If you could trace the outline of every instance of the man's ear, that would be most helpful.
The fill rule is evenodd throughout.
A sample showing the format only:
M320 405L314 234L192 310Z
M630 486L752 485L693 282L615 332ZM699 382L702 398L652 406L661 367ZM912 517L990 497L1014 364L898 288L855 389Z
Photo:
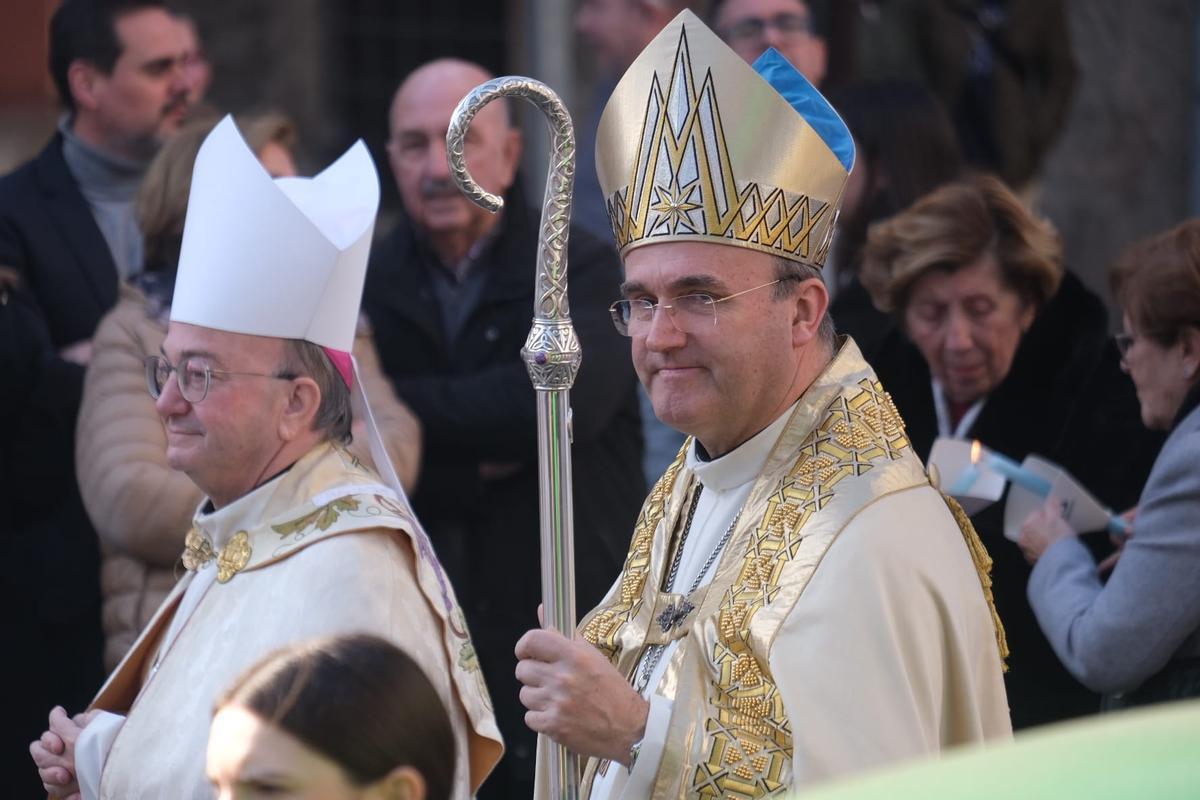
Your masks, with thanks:
M99 105L98 91L100 82L107 77L99 68L89 61L77 58L68 65L67 78L68 87L76 107L90 111L96 110Z
M830 300L828 290L823 281L815 277L800 281L790 300L794 305L794 313L792 325L793 346L798 348L809 344L817 338L821 323L828 311Z
M302 376L291 380L282 415L279 422L279 437L285 441L292 441L304 434L313 430L313 424L321 403L321 393L318 384L310 377Z

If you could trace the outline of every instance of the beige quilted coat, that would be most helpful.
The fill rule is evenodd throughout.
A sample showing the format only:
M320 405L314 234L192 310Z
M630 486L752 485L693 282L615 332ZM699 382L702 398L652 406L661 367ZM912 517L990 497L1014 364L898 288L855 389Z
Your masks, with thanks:
M144 382L144 357L158 353L166 333L165 325L152 311L146 296L136 288L124 285L117 306L103 319L95 335L77 428L76 457L79 483L85 506L101 540L102 557L101 578L106 669L113 669L175 583L185 535L202 494L186 475L170 469L165 460L166 436ZM382 373L370 333L362 329L353 346L366 392L400 479L410 493L415 486L421 450L421 431L416 417L399 401ZM367 463L372 463L363 438L350 448Z

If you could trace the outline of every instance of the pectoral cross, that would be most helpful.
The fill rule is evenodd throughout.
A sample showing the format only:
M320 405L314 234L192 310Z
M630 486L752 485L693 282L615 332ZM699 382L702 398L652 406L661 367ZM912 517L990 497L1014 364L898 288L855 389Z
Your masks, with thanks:
M669 633L676 628L682 626L687 617L695 607L687 598L681 598L678 606L673 602L667 606L657 618L658 623L664 634Z

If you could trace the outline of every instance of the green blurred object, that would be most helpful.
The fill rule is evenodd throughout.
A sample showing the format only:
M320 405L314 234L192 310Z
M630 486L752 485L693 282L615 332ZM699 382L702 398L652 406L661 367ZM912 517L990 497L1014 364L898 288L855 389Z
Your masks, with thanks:
M943 800L967 798L971 800L1063 800L1070 797L1091 800L1127 800L1132 797L1159 800L1194 800L1200 796L1200 701L1193 700L1110 714L1040 728L1018 735L1014 743L959 751L938 759L912 763L800 793L804 800Z

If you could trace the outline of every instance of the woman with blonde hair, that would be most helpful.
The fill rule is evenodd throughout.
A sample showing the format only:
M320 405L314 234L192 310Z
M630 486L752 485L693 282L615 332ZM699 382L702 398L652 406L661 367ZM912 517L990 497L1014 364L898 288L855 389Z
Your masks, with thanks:
M1061 244L1052 226L1033 215L997 177L976 175L939 187L903 212L870 230L860 277L878 307L892 314L897 324L872 361L904 419L914 448L926 459L937 435L975 439L1018 462L1033 452L1061 464L1109 506L1122 509L1132 505L1160 442L1136 423L1136 398L1122 375L1103 302L1063 265ZM1003 536L1003 502L977 513L973 521L994 560L995 601L1007 629L1011 653L1006 681L1015 729L1098 711L1100 700L1065 671L1039 628L1024 593L1030 570L1019 550Z
M162 154L152 162L145 175L137 197L136 212L145 243L145 259L148 273L173 273L177 264L191 183L192 167L200 147L220 118L217 114L209 114L185 125L172 140L163 147ZM289 118L277 112L268 111L238 117L239 127L247 143L273 177L289 177L297 174L294 157L297 141L295 127Z
M76 469L84 504L101 541L102 621L105 633L105 668L112 671L175 583L177 565L201 492L185 474L171 470L166 461L166 434L146 386L144 358L159 353L165 335L195 158L204 140L218 120L212 117L191 122L163 147L150 166L139 193L137 209L145 240L147 270L122 286L117 306L104 317L95 335L76 431ZM369 331L363 325L353 349L376 419L402 482L410 491L415 484L422 440L418 421L397 398L381 372ZM285 116L270 113L240 117L237 121L252 149L285 175L294 173L295 129ZM350 448L360 458L370 463L365 435Z

